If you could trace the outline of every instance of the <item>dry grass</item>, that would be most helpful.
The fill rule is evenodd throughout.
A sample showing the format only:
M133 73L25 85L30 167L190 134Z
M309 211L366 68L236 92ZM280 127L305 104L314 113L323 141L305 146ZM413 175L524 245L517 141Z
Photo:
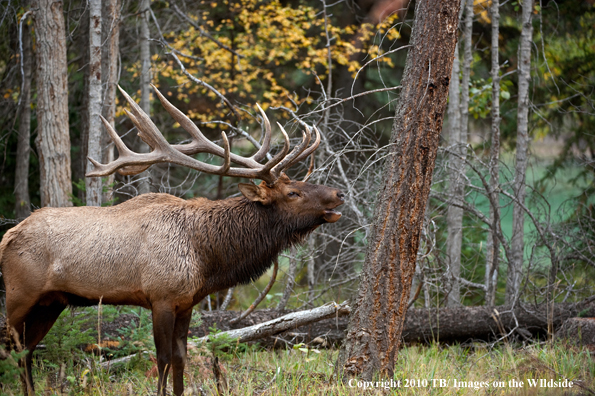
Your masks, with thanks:
M481 344L465 347L457 345L448 347L439 345L406 347L400 352L393 381L400 381L401 388L386 389L382 388L366 389L339 382L333 376L337 350L314 350L300 349L268 351L249 348L244 352L221 354L220 368L222 373L221 384L226 395L378 395L382 394L425 395L563 395L594 395L595 362L588 350L561 343L542 343L515 348L504 344L491 349ZM61 373L60 368L38 358L34 375L39 395L69 394L108 395L151 394L156 390L151 358L134 361L125 369L113 372L90 369L83 360ZM205 348L190 350L186 378L188 395L218 395L217 387L212 370L213 360ZM564 380L574 381L573 388L528 387L529 380ZM20 388L14 383L0 391L7 395L20 394ZM512 380L524 382L522 387L510 387ZM493 387L494 380L500 382L505 386ZM458 385L462 382L471 387L454 386L455 379ZM441 387L440 380L448 381L447 386Z

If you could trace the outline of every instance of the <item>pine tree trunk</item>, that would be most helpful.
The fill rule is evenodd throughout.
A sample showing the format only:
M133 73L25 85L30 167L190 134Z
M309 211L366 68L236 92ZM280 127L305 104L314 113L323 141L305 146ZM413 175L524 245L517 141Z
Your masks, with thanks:
M491 71L493 87L492 94L492 105L491 114L492 118L491 129L491 141L489 166L490 176L490 211L489 215L492 226L488 231L488 236L485 283L486 289L485 305L490 306L495 306L495 299L499 261L500 242L498 238L498 229L500 226L500 217L499 194L497 190L499 185L499 162L500 140L500 104L499 100L500 90L499 63L499 0L492 0L491 13L492 27L491 36L491 56L492 66Z
M26 21L22 21L22 30L20 30L20 42L22 46L22 89L20 99L19 124L15 176L15 186L14 190L15 198L15 214L17 219L25 219L31 212L28 178L29 176L31 121L31 85L33 61L33 57L31 41L31 31L29 26Z
M73 206L70 197L72 193L68 103L67 66L65 27L61 1L49 0L33 0L32 5L36 43L36 66L38 135L36 141L40 166L40 189L42 206L60 207Z
M151 62L150 45L149 40L150 36L148 24L150 0L142 0L140 4L140 49L141 71L140 79L141 87L141 96L140 107L149 115L151 114L150 109L150 87L151 79L150 70ZM139 175L140 180L139 187L139 193L142 194L150 192L150 171L148 170ZM141 153L145 153L149 152L149 147L146 143L139 139L138 141L137 152Z
M101 51L102 41L102 31L101 0L91 0L89 3L89 72L88 94L89 98L87 110L88 114L88 125L87 156L96 160L102 160L101 140L102 134L102 123L100 118L102 107L102 98L101 63L102 55ZM102 190L102 183L100 177L85 177L86 197L86 206L101 206ZM87 172L92 171L93 167L92 163L88 160L86 168Z
M355 308L351 317L347 336L339 357L337 368L345 377L360 376L365 379L371 379L377 373L386 378L392 378L395 360L400 342L412 279L414 275L420 236L424 218L447 101L457 34L459 1L454 0L437 3L429 0L421 0L416 3L415 19L409 52L406 64L399 103L395 115L389 152L375 209L374 222L371 232Z
M473 0L465 0L464 47L462 85L461 93L459 129L451 129L450 145L455 153L451 156L449 196L453 202L460 202L464 200L465 194L465 164L468 124L469 90L470 71L472 59L472 33L473 11ZM457 306L461 304L460 285L461 258L463 221L463 208L450 204L447 211L447 254L449 261L449 272L451 284L447 300L447 306Z
M103 25L102 29L103 41L106 44L102 53L102 83L104 87L104 96L102 112L104 117L114 128L115 124L116 100L116 90L119 79L119 70L118 66L119 52L120 8L119 0L104 0L104 4L102 18ZM111 163L114 159L114 145L106 132L102 136L103 158L103 163ZM113 198L113 191L112 186L115 179L113 174L105 178L105 183L108 188L104 194L103 198L103 202L110 202Z
M509 262L506 290L506 304L512 304L518 297L522 275L522 270L524 250L524 211L521 204L524 204L526 193L525 181L528 162L528 145L529 141L528 130L529 91L531 60L531 49L533 28L532 23L533 0L523 1L522 10L522 25L521 38L519 46L518 67L518 100L517 123L516 160L515 170L514 193L518 203L514 202L513 211L513 232L511 240L511 248L512 258Z

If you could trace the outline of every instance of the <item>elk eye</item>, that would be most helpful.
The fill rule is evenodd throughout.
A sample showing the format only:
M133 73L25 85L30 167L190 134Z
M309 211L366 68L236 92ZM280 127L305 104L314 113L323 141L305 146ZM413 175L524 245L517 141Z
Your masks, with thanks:
M292 191L287 194L289 198L290 197L297 197L300 195L296 192Z

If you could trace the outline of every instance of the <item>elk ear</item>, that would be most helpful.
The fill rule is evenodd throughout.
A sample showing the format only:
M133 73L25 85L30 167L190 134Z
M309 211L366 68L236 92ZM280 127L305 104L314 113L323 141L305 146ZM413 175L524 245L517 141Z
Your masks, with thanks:
M238 186L240 191L245 197L251 201L256 202L260 202L265 205L270 204L271 200L261 187L253 184L239 183Z

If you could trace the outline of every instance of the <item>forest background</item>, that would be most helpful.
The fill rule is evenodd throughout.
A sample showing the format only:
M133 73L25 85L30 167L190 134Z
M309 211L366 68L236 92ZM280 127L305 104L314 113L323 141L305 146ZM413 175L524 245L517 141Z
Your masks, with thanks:
M398 0L324 1L255 1L191 2L135 1L61 2L3 0L0 6L0 227L2 234L39 206L113 205L144 192L165 192L186 198L200 196L217 199L237 194L236 181L167 165L155 166L138 176L84 179L88 156L105 163L117 155L97 115L101 113L135 151L148 151L124 113L123 99L116 94L116 83L138 100L171 143L189 138L159 105L148 84L154 84L214 141L225 130L236 153L249 154L259 146L261 121L256 110L256 102L297 140L302 123L317 125L324 136L310 181L338 187L349 195L342 220L317 231L304 247L283 253L279 278L264 305L273 308L304 308L352 298L357 288L392 125L411 32L414 4ZM593 91L595 84L595 10L592 1L536 1L529 7L517 1L503 1L496 16L492 1L464 1L447 117L443 132L411 295L411 306L422 308L580 301L593 295L595 217L593 210L595 151ZM206 310L247 308L263 286L257 283L212 296L200 305ZM42 51L48 39L63 46L63 58ZM51 101L43 98L41 93L47 83L53 84ZM40 14L57 24L43 31ZM292 169L291 177L305 174L308 164ZM523 87L523 58L526 66L527 85ZM216 163L216 159L202 155L198 158ZM523 47L522 31L529 37Z

